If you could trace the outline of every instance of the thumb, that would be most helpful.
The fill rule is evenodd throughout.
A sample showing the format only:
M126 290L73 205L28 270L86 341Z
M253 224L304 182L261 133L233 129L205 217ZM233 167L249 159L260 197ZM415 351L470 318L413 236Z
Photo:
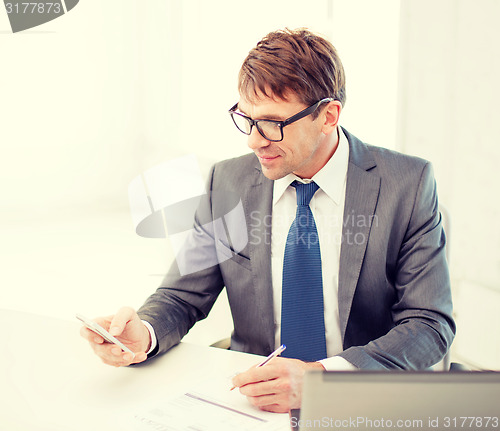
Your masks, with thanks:
M133 309L129 307L123 307L114 315L111 321L109 331L111 335L116 336L121 335L127 324L132 318L134 313Z

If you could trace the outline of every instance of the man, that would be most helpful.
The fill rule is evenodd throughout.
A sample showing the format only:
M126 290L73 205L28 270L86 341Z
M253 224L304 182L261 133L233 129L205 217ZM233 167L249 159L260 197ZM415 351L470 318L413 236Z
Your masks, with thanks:
M426 369L443 358L454 337L449 277L445 257L445 243L432 171L429 162L364 144L337 124L345 99L344 70L332 44L307 30L270 32L249 54L241 68L239 78L240 101L229 111L237 128L248 135L248 145L255 153L216 164L208 178L207 199L198 206L193 233L161 286L138 311L123 307L116 315L96 320L137 353L135 360L85 329L81 332L104 362L118 366L144 361L149 356L164 352L180 341L195 322L206 317L222 288L226 288L234 322L231 349L266 355L282 343L287 345L284 356L270 361L265 367L253 368L235 377L233 383L253 404L267 411L282 412L300 406L302 377L307 369ZM228 212L242 206L243 221L222 226Z

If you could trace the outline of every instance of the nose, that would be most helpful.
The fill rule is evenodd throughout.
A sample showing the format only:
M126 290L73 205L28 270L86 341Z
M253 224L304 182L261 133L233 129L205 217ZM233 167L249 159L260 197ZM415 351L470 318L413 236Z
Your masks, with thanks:
M252 129L251 133L248 137L248 141L247 143L248 147L254 151L257 149L269 146L270 142L261 135L255 126Z

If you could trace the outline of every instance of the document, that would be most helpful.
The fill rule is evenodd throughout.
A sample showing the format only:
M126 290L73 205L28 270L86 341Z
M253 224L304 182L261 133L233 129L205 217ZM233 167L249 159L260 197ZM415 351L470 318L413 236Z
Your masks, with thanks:
M230 379L222 379L209 379L192 389L159 403L155 407L134 415L134 430L139 431L232 431L236 430L243 431L290 431L289 415L266 412L260 410L249 403L245 396L241 395L237 389L230 391L231 386Z

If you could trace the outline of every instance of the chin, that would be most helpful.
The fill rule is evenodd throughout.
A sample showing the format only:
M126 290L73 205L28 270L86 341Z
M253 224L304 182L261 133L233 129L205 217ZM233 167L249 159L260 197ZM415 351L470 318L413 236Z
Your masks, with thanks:
M267 169L263 167L262 168L262 172L266 178L270 179L271 180L277 180L286 176L288 174L277 170L271 169Z

